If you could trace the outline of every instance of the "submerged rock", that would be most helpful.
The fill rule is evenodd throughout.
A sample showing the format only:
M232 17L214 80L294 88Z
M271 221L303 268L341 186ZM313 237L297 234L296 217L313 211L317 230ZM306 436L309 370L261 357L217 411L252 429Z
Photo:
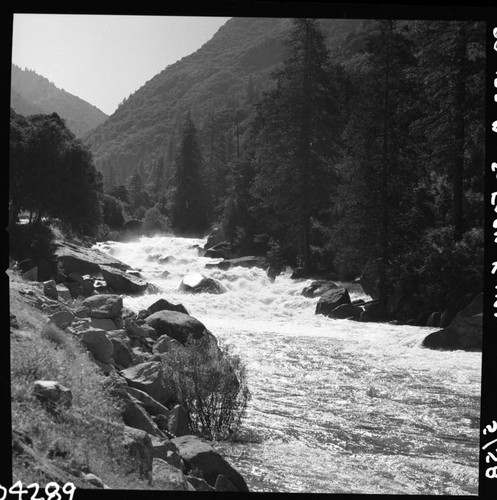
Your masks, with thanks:
M192 273L184 277L180 285L179 290L184 292L191 293L204 293L219 294L226 293L227 289L218 281L212 278L204 276L200 273Z

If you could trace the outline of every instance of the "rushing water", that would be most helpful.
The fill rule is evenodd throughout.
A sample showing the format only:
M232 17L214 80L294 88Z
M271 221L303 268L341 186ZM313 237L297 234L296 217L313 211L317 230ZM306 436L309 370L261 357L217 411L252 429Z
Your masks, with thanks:
M145 238L129 243L99 243L100 248L141 271L143 276L161 290L159 294L125 298L124 305L135 311L145 308L162 296L175 303L180 302L221 341L242 357L248 367L249 385L252 394L245 426L255 442L239 444L221 443L215 445L244 477L252 491L297 492L474 495L478 494L478 461L481 354L460 351L444 352L420 348L420 341L434 329L330 319L314 313L317 300L303 297L300 292L311 280L291 280L289 271L271 283L262 269L237 267L226 271L205 268L205 263L217 261L200 256L194 245L203 246L204 240L168 237ZM201 272L222 282L229 292L220 295L206 294L193 295L177 292L182 276L192 272ZM347 285L352 299L366 297L358 285ZM170 273L166 278L161 275L166 270Z

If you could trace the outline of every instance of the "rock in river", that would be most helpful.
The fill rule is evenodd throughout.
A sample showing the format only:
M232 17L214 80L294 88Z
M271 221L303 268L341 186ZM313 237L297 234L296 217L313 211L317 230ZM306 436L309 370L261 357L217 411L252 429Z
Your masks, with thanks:
M423 341L422 346L428 348L444 350L456 350L481 351L482 345L483 309L483 293L481 293L465 308L457 314L447 328L429 334Z
M208 293L217 294L226 293L227 289L218 281L212 278L207 277L200 273L193 273L185 276L182 281L179 288L180 291L191 293Z
M149 326L155 329L159 337L165 335L177 340L183 345L191 338L197 340L201 339L208 334L204 325L197 319L189 315L174 311L167 311L163 310L152 314L145 319L145 323Z
M178 448L180 454L184 461L186 466L191 470L197 471L196 475L200 475L213 488L220 473L224 476L235 486L238 491L245 492L249 491L246 483L242 476L216 451L209 442L192 435L185 435L187 436L178 437L171 440Z
M316 306L315 314L321 314L329 316L331 312L339 306L343 304L351 304L350 296L348 292L345 288L340 288L328 291L321 296Z

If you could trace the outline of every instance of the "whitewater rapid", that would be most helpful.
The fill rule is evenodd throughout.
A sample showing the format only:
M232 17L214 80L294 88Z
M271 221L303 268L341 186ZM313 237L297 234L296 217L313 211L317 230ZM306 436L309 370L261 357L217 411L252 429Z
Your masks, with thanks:
M300 291L312 281L290 279L290 269L272 283L262 269L238 267L224 271L204 266L220 260L201 257L198 249L203 247L205 240L173 237L142 237L137 241L125 243L111 242L99 243L97 247L139 270L145 279L158 287L159 293L125 298L124 305L135 311L146 308L161 296L174 303L181 303L215 335L222 344L227 344L246 362L252 395L244 428L253 443L217 443L217 447L245 478L251 491L293 492L476 495L478 491L478 465L481 353L457 351L445 352L424 349L419 344L434 328L335 320L314 313L317 299L303 297ZM189 294L178 291L182 278L193 271L219 280L228 290L223 294ZM346 284L352 299L367 297L358 285Z

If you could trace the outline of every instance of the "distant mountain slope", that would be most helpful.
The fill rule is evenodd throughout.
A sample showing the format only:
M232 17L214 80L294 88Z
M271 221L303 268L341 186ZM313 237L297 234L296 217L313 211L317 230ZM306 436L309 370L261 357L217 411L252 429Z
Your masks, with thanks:
M86 133L104 121L108 116L96 107L81 99L57 87L46 78L31 70L24 70L12 64L11 93L11 106L17 113L25 115L41 113L51 113L55 112L65 120L68 127L77 137L81 137Z
M155 161L174 143L179 125L185 113L189 108L200 134L200 138L206 151L212 138L213 116L223 110L232 110L226 113L230 126L235 127L231 111L243 109L239 116L239 133L244 134L244 120L248 117L251 105L262 92L272 85L270 74L284 58L285 48L282 43L291 28L291 20L275 18L232 18L218 30L214 37L194 53L169 66L150 80L122 103L111 117L86 135L85 140L93 152L97 166L105 173L113 166L113 176L117 175L121 183L141 164L146 171L152 169ZM331 53L335 60L346 61L354 57L364 38L368 20L321 20ZM221 125L226 128L226 122Z

